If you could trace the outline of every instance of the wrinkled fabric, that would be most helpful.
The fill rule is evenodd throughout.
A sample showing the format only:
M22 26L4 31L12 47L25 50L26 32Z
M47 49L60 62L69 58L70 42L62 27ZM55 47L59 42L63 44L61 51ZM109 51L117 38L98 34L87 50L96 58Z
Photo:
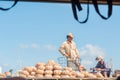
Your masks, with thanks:
M79 53L76 47L76 45L74 41L73 40L70 44L68 41L64 41L66 42L63 42L59 49L60 53L63 55L67 54L66 53L70 56L66 59L71 60L75 60L78 56L79 58Z

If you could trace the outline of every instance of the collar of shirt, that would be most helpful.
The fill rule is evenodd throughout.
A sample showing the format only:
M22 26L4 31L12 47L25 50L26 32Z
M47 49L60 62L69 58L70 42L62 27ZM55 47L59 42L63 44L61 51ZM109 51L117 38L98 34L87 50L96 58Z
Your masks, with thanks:
M68 44L72 44L72 40L71 42L69 41L67 41Z

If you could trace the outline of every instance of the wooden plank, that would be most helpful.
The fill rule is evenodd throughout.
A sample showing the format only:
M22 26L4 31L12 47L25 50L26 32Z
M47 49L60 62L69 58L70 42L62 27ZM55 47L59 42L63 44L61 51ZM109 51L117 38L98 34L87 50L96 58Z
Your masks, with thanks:
M27 2L46 2L59 3L70 3L72 1L70 0L20 0L18 1ZM120 0L113 0L113 5L120 5ZM97 0L99 4L106 4L107 3L106 0ZM87 2L87 0L81 0L79 1L83 4L86 4ZM90 4L92 4L92 0L88 0L90 1ZM2 0L5 1L11 1L9 0ZM13 1L15 0L11 0Z
M0 78L0 80L116 80L116 78L29 78L15 77L11 77L9 78Z
M26 80L116 80L118 78L26 78Z

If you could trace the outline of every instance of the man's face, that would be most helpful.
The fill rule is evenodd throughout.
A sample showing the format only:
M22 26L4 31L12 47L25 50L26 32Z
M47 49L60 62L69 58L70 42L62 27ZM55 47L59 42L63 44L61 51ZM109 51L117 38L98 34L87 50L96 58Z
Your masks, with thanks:
M73 39L72 37L68 36L67 40L71 42Z
M97 61L100 62L103 60L99 58L98 57Z

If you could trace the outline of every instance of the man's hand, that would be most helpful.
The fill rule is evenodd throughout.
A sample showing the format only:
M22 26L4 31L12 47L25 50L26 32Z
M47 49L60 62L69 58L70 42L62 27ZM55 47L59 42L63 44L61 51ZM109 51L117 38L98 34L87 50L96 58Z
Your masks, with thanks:
M81 57L77 56L78 59Z
M69 55L67 52L65 55L68 59Z
M90 70L95 70L95 68L90 68Z
M101 71L106 71L106 69L101 69Z
M106 69L97 68L96 70L99 71L106 71Z

